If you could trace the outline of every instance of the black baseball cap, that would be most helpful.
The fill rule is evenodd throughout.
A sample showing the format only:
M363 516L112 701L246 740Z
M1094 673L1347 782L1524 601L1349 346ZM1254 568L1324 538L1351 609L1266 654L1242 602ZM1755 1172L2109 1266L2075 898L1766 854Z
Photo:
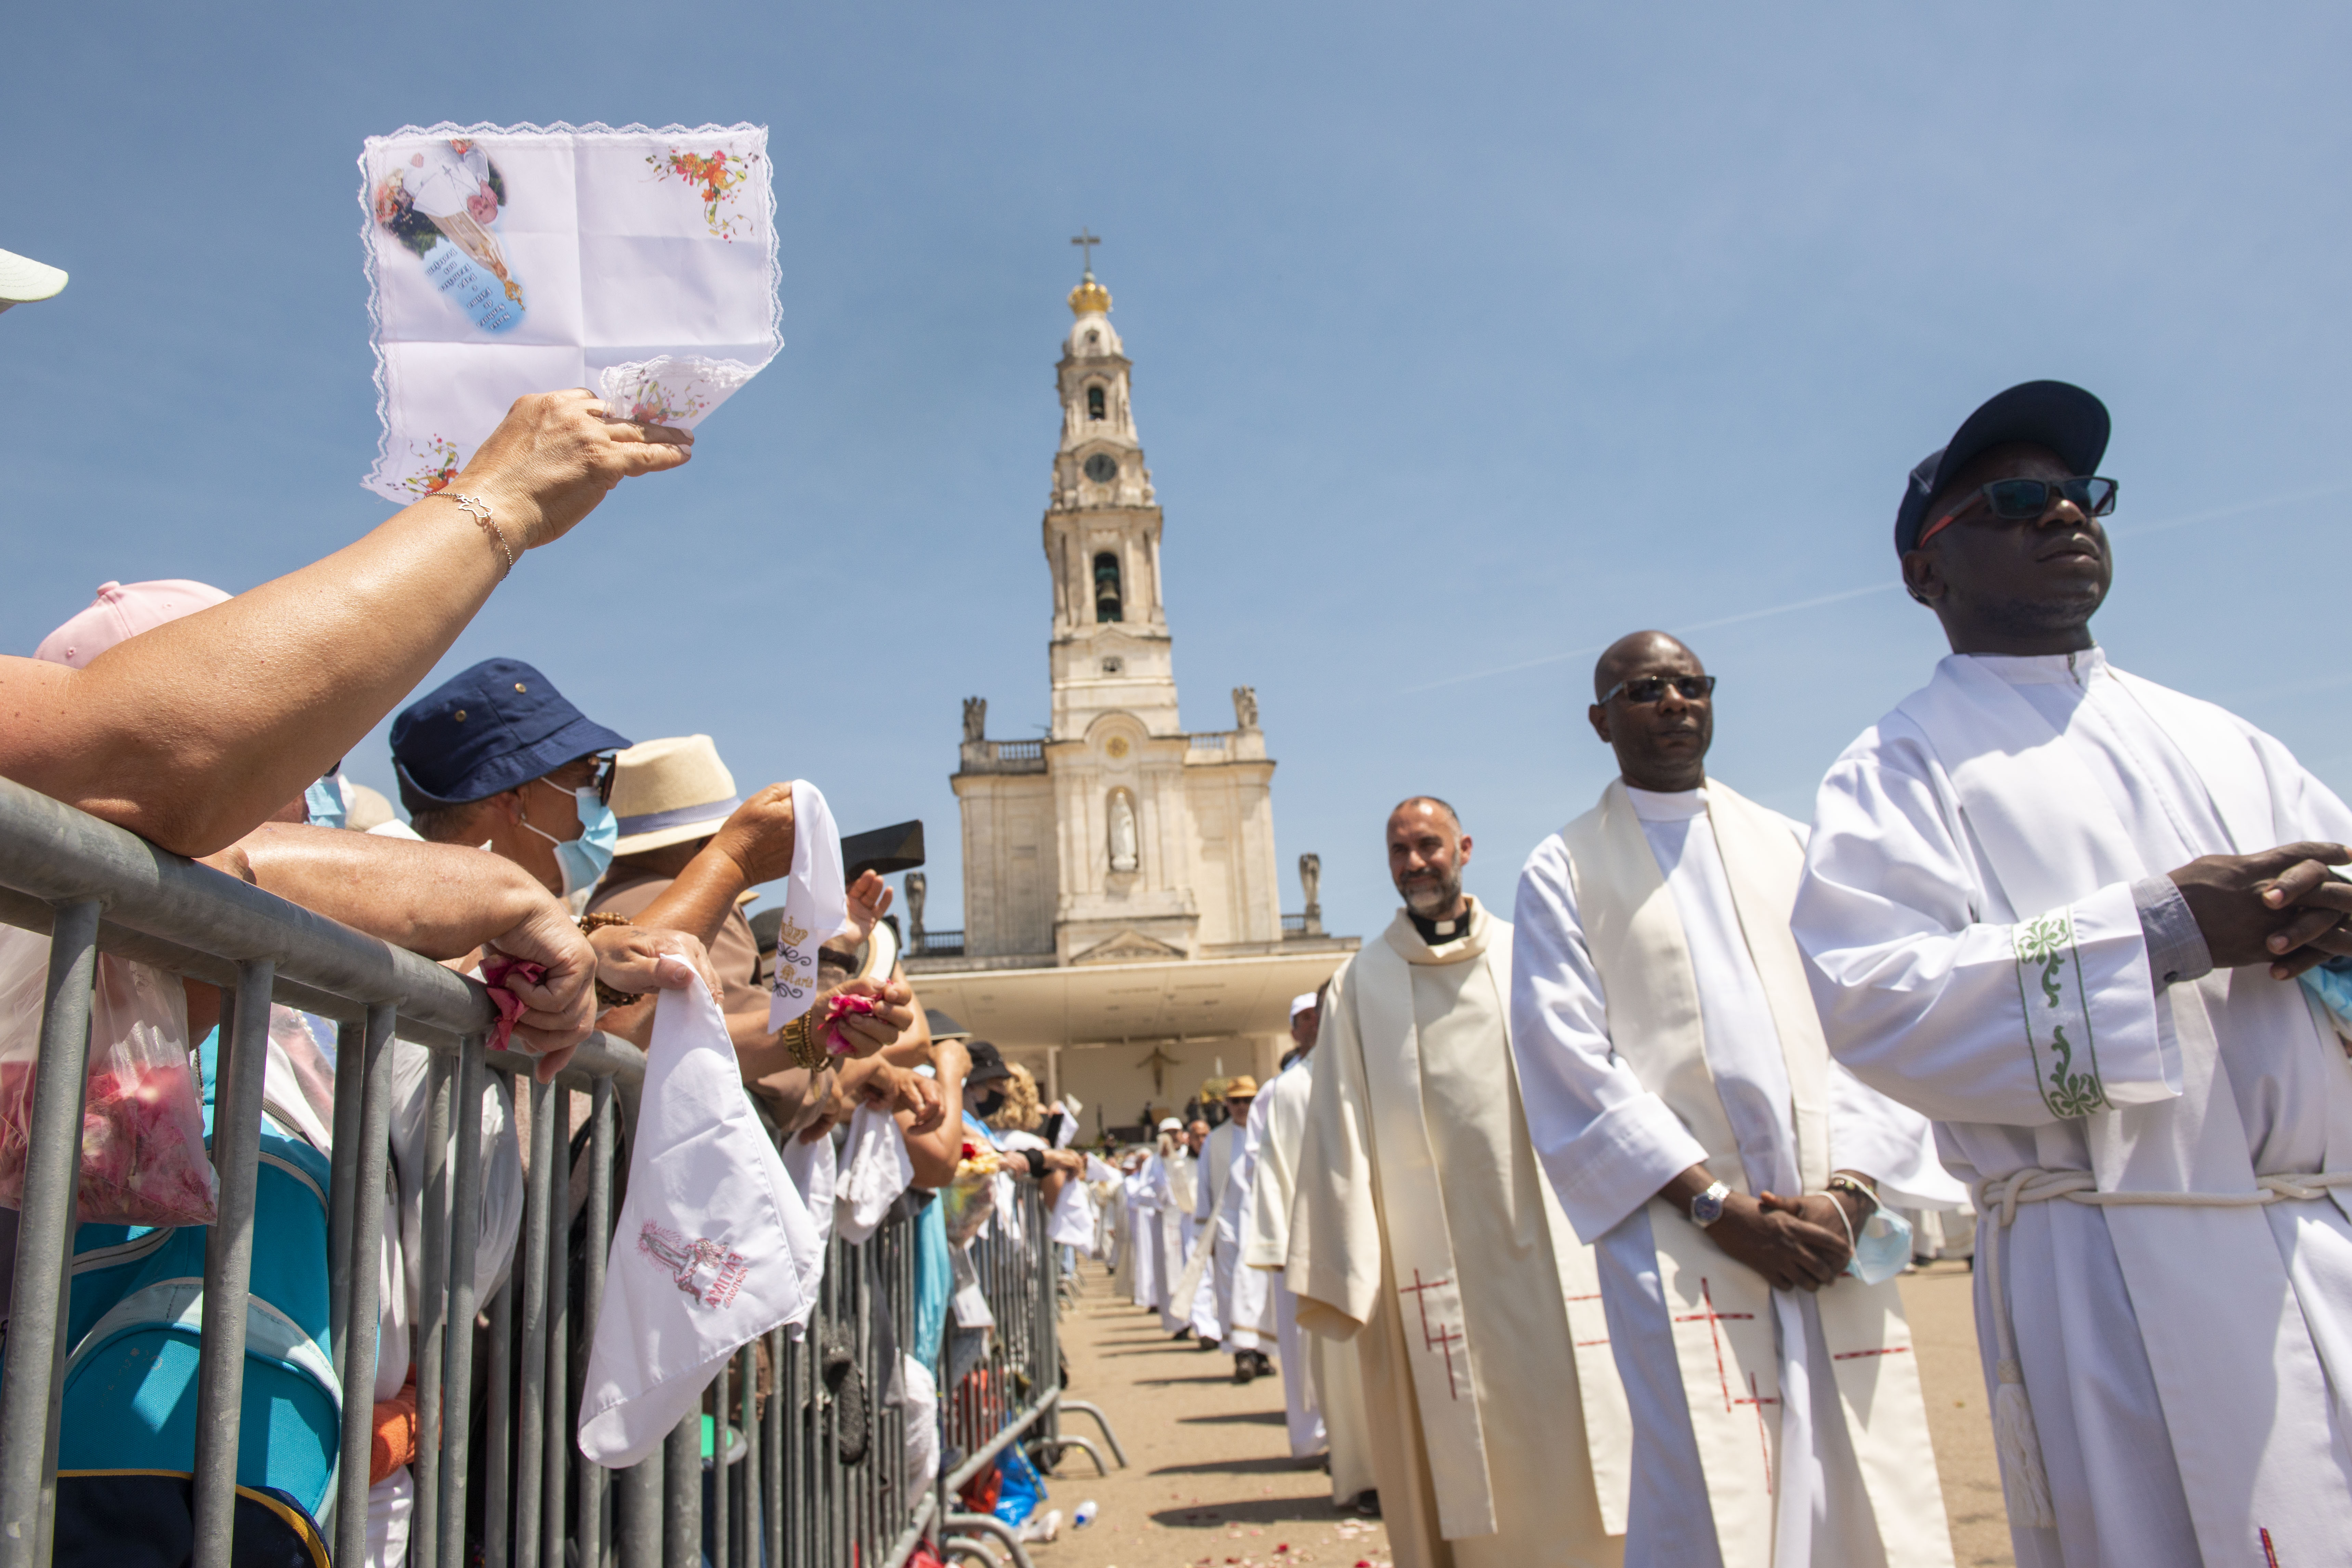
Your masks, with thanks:
M632 742L586 718L536 668L520 660L494 658L465 670L402 711L393 723L391 741L402 801L412 813L478 801L516 787L583 756L626 749Z
M969 1041L965 1048L971 1063L964 1082L973 1084L1007 1079L1011 1078L1011 1070L1004 1061L998 1047L987 1041Z
M2011 442L2031 442L2050 448L2075 476L2094 474L2103 458L2112 431L2109 412L2101 401L2090 392L2062 381L2042 380L2017 384L1987 400L1965 420L1946 445L1922 460L1910 473L1895 522L1895 542L1898 555L1914 548L1927 521L1927 510L1940 483L1989 448Z

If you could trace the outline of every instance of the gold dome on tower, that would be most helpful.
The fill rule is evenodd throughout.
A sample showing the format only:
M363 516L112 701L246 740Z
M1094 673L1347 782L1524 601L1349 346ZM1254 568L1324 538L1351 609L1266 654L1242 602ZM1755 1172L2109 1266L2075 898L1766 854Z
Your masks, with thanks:
M1088 268L1082 282L1068 295L1068 303L1075 316L1091 313L1108 313L1111 308L1112 300L1108 290L1099 284Z

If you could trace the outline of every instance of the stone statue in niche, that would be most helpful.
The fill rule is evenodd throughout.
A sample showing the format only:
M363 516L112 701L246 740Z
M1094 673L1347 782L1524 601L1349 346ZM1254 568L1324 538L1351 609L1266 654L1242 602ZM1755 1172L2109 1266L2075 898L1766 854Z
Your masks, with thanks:
M963 734L966 742L978 742L984 739L987 700L982 697L970 697L963 700Z
M1132 801L1124 790L1112 793L1109 803L1108 837L1111 871L1131 874L1139 868L1138 827Z
M1231 693L1238 729L1247 731L1258 729L1259 721L1257 702L1254 687L1241 686L1233 689Z
M924 933L924 912L927 891L927 879L921 870L909 870L904 878L905 900L908 907L909 931L909 947L919 952Z

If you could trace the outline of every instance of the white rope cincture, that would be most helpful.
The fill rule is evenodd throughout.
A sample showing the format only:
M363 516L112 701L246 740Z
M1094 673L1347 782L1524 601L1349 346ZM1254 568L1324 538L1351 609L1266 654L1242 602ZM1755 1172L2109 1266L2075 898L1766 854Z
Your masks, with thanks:
M2352 1171L2259 1177L2251 1191L2222 1194L2099 1191L2093 1173L2026 1167L1978 1184L1974 1195L1979 1214L1997 1219L2000 1233L1985 1250L1988 1290L1993 1309L1997 1355L1993 1418L1997 1455L2012 1521L2029 1528L2055 1528L2056 1519L2037 1431L2023 1383L2002 1270L2005 1240L2021 1205L2062 1199L2090 1206L2260 1207L2284 1201L2306 1201L2326 1197L2333 1187L2352 1186Z

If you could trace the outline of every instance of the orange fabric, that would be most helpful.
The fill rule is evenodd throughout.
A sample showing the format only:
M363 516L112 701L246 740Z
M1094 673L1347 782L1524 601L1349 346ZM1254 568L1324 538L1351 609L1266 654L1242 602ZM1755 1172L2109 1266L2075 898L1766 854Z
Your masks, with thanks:
M393 1400L377 1402L373 1407L373 1428L370 1469L370 1486L376 1485L415 1459L418 1450L417 1394L415 1372L413 1367L406 1382Z

